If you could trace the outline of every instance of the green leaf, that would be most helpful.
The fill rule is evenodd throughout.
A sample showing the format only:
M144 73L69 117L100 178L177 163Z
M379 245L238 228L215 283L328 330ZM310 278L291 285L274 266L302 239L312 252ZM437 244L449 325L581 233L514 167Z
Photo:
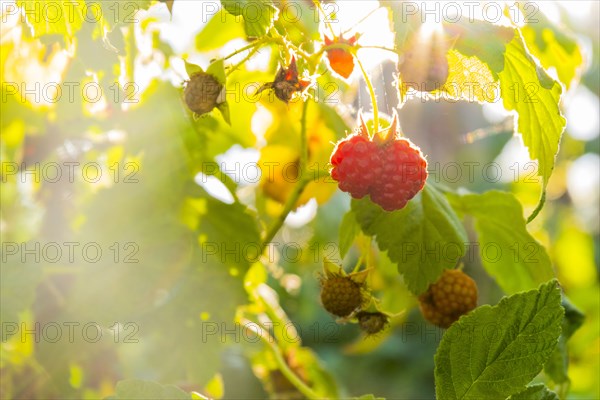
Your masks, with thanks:
M563 310L560 303L561 297L556 280L541 285L538 289L503 298L497 306L485 305L462 317L446 331L435 356L435 371L436 395L438 399L503 399L522 390L541 370L543 364L554 349L561 331L561 325Z
M357 224L355 215L351 210L344 215L339 228L339 247L340 257L343 259L352 245L357 235L360 231L360 226Z
M527 148L531 159L538 161L538 173L543 179L543 187L538 206L528 220L533 220L543 206L545 198L545 188L553 170L561 136L566 124L559 107L562 90L561 85L550 77L543 68L539 67L533 58L527 51L519 30L498 26L481 21L468 21L464 18L458 23L444 25L446 32L455 39L454 50L448 53L449 65L449 77L443 90L451 97L473 101L495 101L494 91L485 88L493 89L498 81L504 108L510 111L515 111L515 133L520 133Z
M495 101L491 93L485 96L481 89L489 86L499 79L501 97L505 108L516 113L515 133L521 133L525 145L532 160L537 160L539 165L538 174L543 177L545 186L554 168L555 157L566 122L560 111L559 106L562 89L559 83L553 80L535 61L527 51L519 30L494 25L481 21L468 22L464 19L458 23L444 25L445 29L450 35L455 37L454 49L467 58L461 58L449 52L449 79L445 89L453 98L465 98L465 83L461 85L462 74L466 73L470 75L468 82L477 91L469 96L471 101L484 99L489 102ZM490 81L485 65L489 68L494 81ZM451 82L457 82L459 90L452 88ZM484 65L477 63L472 57L478 58ZM482 47L482 38L486 39Z
M194 74L200 72L204 72L202 68L195 64L187 62L189 61L184 60L185 68L188 75L190 77Z
M582 311L570 302L567 297L563 297L562 305L565 310L565 318L563 322L563 334L566 338L570 338L576 330L578 330L583 324L585 320L585 316Z
M206 212L200 215L200 223L198 231L207 236L212 244L216 245L218 254L206 254L205 258L211 259L213 255L216 262L231 264L233 268L242 269L235 275L244 274L252 263L258 259L260 236L256 222L256 217L244 206L238 203L226 204L211 198L206 201ZM236 251L232 252L225 244L233 241Z
M454 47L457 51L467 57L476 56L484 63L488 65L495 79L497 79L497 73L505 68L505 54L508 44L513 38L515 31L511 28L492 24L485 21L471 20L463 16L457 23L444 23L444 30L455 40Z
M245 38L246 36L243 23L232 18L225 19L225 12L222 8L214 15L196 36L195 41L196 50L203 52L213 50L220 48L232 40L238 38Z
M211 380L211 381L206 384L204 388L204 392L211 396L213 398L221 399L224 395L224 387L222 375L218 372ZM192 392L192 395L199 394ZM196 397L199 398L207 398L205 397Z
M278 18L279 10L273 4L272 0L220 0L224 9L234 16L243 16L245 29L246 33L248 37L259 37L264 35L272 28L274 21Z
M430 185L426 185L422 192L408 203L404 209L388 213L366 198L352 201L352 209L361 228L365 234L375 236L380 250L387 251L390 259L398 265L398 270L403 276L409 290L417 295L425 291L431 283L435 282L445 269L454 267L464 253L464 244L467 240L463 226L443 195Z
M209 74L216 78L216 79L221 85L225 86L226 84L226 77L223 59L218 59L211 63L208 67L206 71Z
M172 14L172 9L174 4L174 0L158 0L161 2L166 4L167 9L168 9L170 14Z
M550 390L543 384L537 384L529 386L524 390L516 394L510 396L507 400L560 400L557 394Z
M28 23L33 28L34 36L39 37L46 35L61 35L71 37L82 27L86 10L86 5L84 1L62 2L44 2L37 0L19 0L16 4L23 9Z
M535 22L529 21L520 29L528 49L532 55L536 57L545 69L555 68L559 79L568 89L579 71L583 63L583 56L577 39L565 31L565 27L558 27L547 18L544 13L536 13ZM523 8L523 2L519 2L519 6Z
M138 0L118 1L114 2L93 0L86 0L86 4L90 20L94 20L99 19L109 31L119 24L133 24L141 21L137 14L138 11L148 9L153 1L149 0Z
M229 104L227 102L223 102L219 104L218 103L217 108L220 112L224 120L227 124L231 126L231 121Z
M226 85L226 77L223 59L218 59L209 65L206 72L216 78L216 79L225 89ZM221 113L226 123L231 126L230 110L229 105L226 101L224 101L218 104L217 108Z
M450 194L449 199L456 210L469 215L475 219L475 230L477 231L479 251L484 268L493 277L506 294L510 294L534 288L554 277L550 259L544 247L537 242L527 231L522 206L514 196L508 192L494 191L489 191L482 194L469 194L461 196Z
M191 399L192 396L175 386L171 385L162 385L156 382L133 379L119 381L116 386L116 395L115 399L133 400L137 399L142 400L160 400Z
M555 157L558 151L560 139L566 124L565 120L560 111L559 106L562 89L559 83L553 80L542 68L538 67L533 59L526 51L521 36L517 33L507 47L505 55L504 69L498 72L501 93L504 107L510 111L516 111L515 122L515 131L521 133L525 145L528 149L530 159L538 161L538 174L544 178L544 188L547 183L554 167Z
M571 303L567 297L563 297L562 305L565 310L565 316L562 325L562 333L556 348L544 366L544 371L556 384L562 384L570 382L568 375L568 364L569 364L567 343L572 334L582 325L585 319L584 314Z

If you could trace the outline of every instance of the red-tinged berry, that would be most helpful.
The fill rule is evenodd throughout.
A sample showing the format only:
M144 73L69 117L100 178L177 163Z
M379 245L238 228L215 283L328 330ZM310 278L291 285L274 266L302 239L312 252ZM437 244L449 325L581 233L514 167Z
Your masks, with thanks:
M373 139L369 139L365 125L362 121L360 131L340 141L336 147L331 157L332 168L331 173L332 178L338 182L340 190L350 193L355 198L361 198L369 194L372 201L387 211L393 211L403 208L424 186L427 176L427 163L419 148L407 139L397 136L397 115L387 130L377 133Z
M389 317L385 314L380 312L376 312L360 311L356 315L360 329L368 335L374 335L384 330L388 323Z
M224 87L218 82L216 78L209 74L204 72L197 72L191 76L184 89L184 95L185 101L190 110L199 115L201 115L209 112L218 105L217 102Z
M341 48L334 48L326 51L328 61L332 70L342 77L346 79L350 76L354 68L354 59L352 54L348 50ZM346 44L351 46L354 45L358 38L357 34L345 40L341 35L332 39L325 36L324 41L326 46L339 43Z
M474 280L459 270L445 270L440 278L428 288L428 290L419 296L420 309L425 319L433 324L443 328L447 328L461 316L476 308L478 293L477 286Z
M273 82L270 82L263 85L258 89L257 94L267 89L272 89L277 97L283 102L287 103L291 100L294 93L298 92L303 93L310 85L310 81L300 79L296 63L296 59L293 55L289 65L286 69L283 65L278 71Z

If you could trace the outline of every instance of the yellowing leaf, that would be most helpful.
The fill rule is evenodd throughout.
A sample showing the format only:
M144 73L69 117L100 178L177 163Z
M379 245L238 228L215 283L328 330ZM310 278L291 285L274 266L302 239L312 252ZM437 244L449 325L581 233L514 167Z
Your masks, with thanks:
M265 146L261 151L260 159L258 164L261 171L261 185L266 195L271 198L283 204L293 189L294 185L298 180L299 152L293 148L281 145Z
M476 56L465 56L455 50L450 50L447 55L449 66L449 76L442 90L448 94L452 98L481 103L488 102L493 102L497 96L498 85L493 77L489 67Z
M259 37L266 34L273 25L274 21L278 19L279 9L274 6L272 0L221 0L221 4L226 11L235 16L243 16L246 34L250 37Z
M549 77L545 71L537 66L535 62L525 49L521 36L517 32L514 38L506 47L504 69L498 73L504 107L510 111L517 111L515 130L522 135L524 144L527 148L531 159L538 160L538 174L544 178L544 185L546 184L552 172L561 136L566 124L566 120L562 115L559 108L560 98L562 91L560 84Z
M264 192L268 197L275 200L280 203L285 203L285 202L299 180L298 171L300 155L296 149L282 145L265 146L261 151L260 159L258 163L262 173L261 178L261 185ZM328 200L335 191L337 186L326 177L317 177L307 185L297 203L297 206L307 203L311 198L315 198L318 203L321 204ZM309 168L308 173L311 174L316 173L316 170ZM320 164L315 162L316 163L312 164L316 166ZM308 163L310 168L311 161Z
M583 63L583 56L577 40L572 36L565 32L564 27L559 27L554 24L542 13L536 13L535 22L530 21L520 29L528 49L540 62L544 69L555 68L559 79L568 89L573 81L577 77Z
M34 34L37 37L50 34L63 35L72 37L81 27L83 23L83 19L87 9L86 3L82 1L50 1L28 0L19 0L16 5L23 8L28 24L33 28Z
M201 51L208 51L220 48L232 40L239 38L245 38L244 26L242 21L231 17L226 19L226 11L222 9L213 16L197 35L195 40L196 50Z
M299 179L298 170L300 163L300 118L302 106L301 102L293 102L287 105L279 101L264 104L275 118L265 134L268 145L262 149L259 164L262 173L261 184L266 195L280 203L284 203ZM313 197L320 204L327 201L337 189L337 185L330 177L323 173L328 170L329 159L334 146L336 135L327 125L320 108L313 105L308 107L307 116L307 123L308 158L305 172L312 179L301 195L297 205L305 204Z

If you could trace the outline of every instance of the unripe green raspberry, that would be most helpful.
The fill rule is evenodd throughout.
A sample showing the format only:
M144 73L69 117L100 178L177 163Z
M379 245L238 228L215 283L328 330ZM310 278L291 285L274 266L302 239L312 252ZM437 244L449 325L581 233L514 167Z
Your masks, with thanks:
M185 101L190 110L200 115L210 112L214 108L218 106L217 102L224 87L211 75L204 72L197 72L190 77L190 81L186 85L184 92Z
M361 306L364 300L360 284L352 280L350 276L335 275L324 278L321 282L322 287L321 292L321 301L325 309L332 314L341 317L346 317Z
M381 312L377 312L360 311L356 315L360 329L368 335L372 335L376 334L380 332L385 328L388 323L388 316Z

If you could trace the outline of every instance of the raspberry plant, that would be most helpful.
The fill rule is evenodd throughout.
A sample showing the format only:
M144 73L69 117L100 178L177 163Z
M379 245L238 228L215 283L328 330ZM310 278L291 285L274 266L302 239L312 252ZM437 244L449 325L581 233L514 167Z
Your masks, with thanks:
M255 398L339 398L536 399L599 397L593 346L597 344L598 280L592 254L598 250L598 230L581 228L575 204L565 193L565 177L574 157L594 151L565 134L564 102L584 83L598 95L598 82L586 76L585 65L598 65L596 53L590 63L575 33L541 14L529 19L531 3L502 4L500 21L458 15L433 25L416 3L396 1L357 5L350 2L233 0L214 2L154 1L20 1L2 6L2 142L1 394L3 398L110 398L114 399ZM431 173L436 165L474 159L495 164L512 135L536 167L529 180L459 182ZM488 128L471 108L495 103L512 114ZM371 55L391 60L371 69ZM347 10L362 17L349 22ZM415 364L413 376L402 366ZM383 42L388 25L392 41ZM464 114L470 124L458 124ZM351 26L343 32L337 22Z

